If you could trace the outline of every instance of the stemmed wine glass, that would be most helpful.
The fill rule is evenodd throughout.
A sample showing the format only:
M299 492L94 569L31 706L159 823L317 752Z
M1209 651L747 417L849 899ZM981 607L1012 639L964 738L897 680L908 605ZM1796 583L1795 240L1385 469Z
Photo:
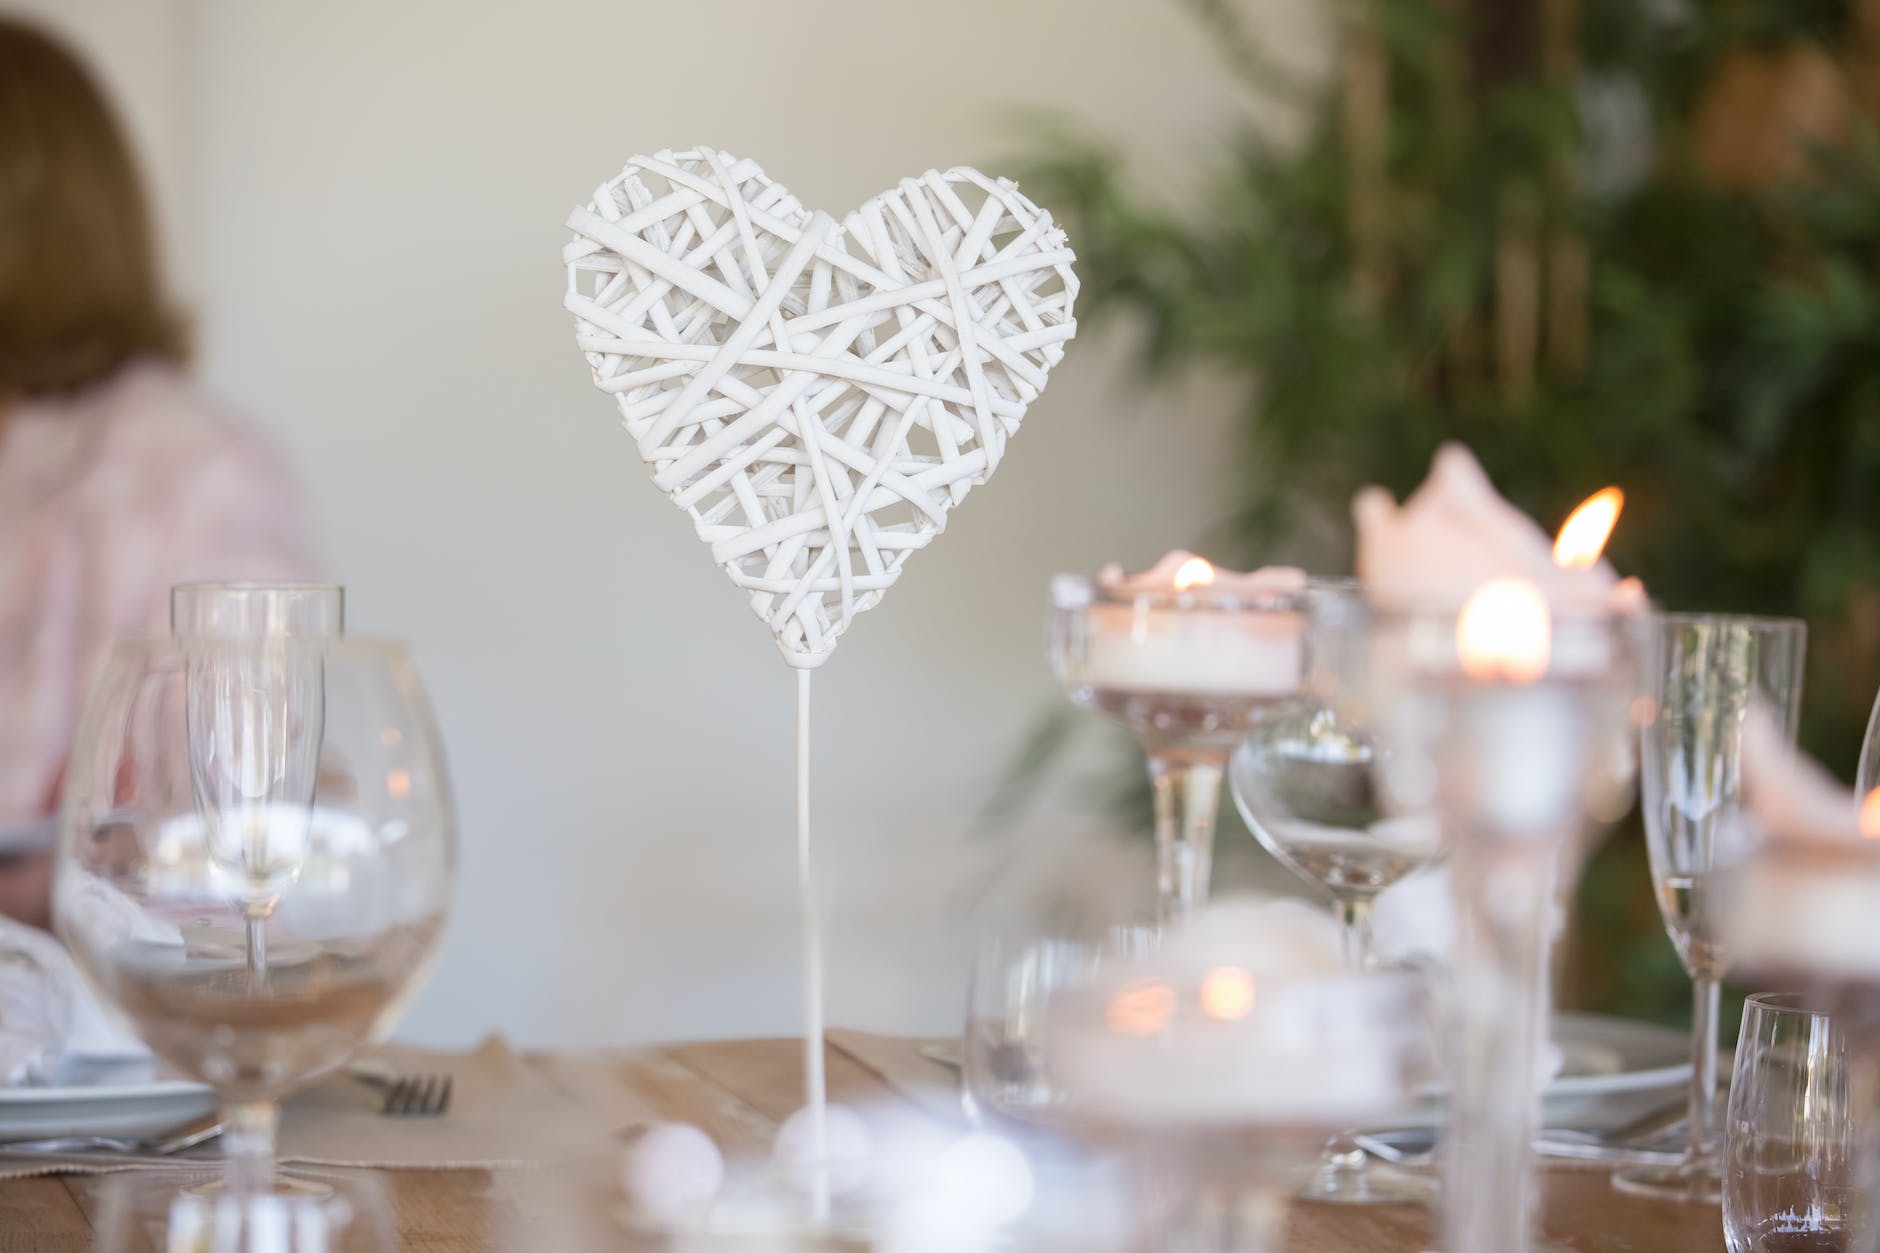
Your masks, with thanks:
M1361 654L1373 641L1363 628L1366 611L1355 583L1313 582L1306 634L1309 658L1304 696L1293 708L1254 731L1236 752L1229 766L1230 789L1249 830L1283 865L1332 894L1344 930L1347 960L1360 969L1372 963L1371 910L1377 894L1410 874L1435 863L1442 855L1441 825L1434 815L1389 815L1378 794L1379 759L1374 736L1375 696L1367 681L1371 673ZM1428 1180L1375 1162L1346 1134L1328 1144L1321 1168L1299 1195L1307 1199L1352 1203L1391 1203L1426 1199L1432 1192Z
M139 1194L120 1203L180 1233L215 1229L217 1250L367 1247L381 1213L365 1188L277 1171L274 1158L279 1099L313 1078L339 1066L403 1007L437 946L450 900L455 826L442 751L416 671L401 646L329 635L233 632L123 643L114 650L81 719L68 774L55 891L61 933L87 976L163 1061L214 1088L224 1111L224 1172L207 1177L141 1171L123 1186ZM294 1240L270 1244L290 1211Z
M1731 833L1742 831L1742 763L1745 723L1759 708L1792 746L1799 716L1806 628L1801 620L1704 614L1658 614L1652 618L1650 653L1651 713L1641 732L1642 807L1653 882L1665 925L1693 985L1692 1075L1685 1156L1676 1166L1634 1169L1614 1176L1615 1187L1639 1194L1714 1204L1720 1197L1717 1090L1720 982L1731 965L1713 895L1720 875L1729 866Z

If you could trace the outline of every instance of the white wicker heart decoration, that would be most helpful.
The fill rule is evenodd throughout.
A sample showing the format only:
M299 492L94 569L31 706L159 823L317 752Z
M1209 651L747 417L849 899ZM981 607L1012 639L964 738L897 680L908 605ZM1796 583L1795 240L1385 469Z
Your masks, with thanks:
M1075 330L1073 257L1062 231L1012 183L963 167L910 179L864 203L841 223L809 211L751 161L704 148L635 158L569 218L567 308L577 316L577 339L600 390L612 394L656 484L692 516L699 537L772 630L787 661L802 669L821 665L856 615L878 603L909 557L943 529L948 510L989 477Z

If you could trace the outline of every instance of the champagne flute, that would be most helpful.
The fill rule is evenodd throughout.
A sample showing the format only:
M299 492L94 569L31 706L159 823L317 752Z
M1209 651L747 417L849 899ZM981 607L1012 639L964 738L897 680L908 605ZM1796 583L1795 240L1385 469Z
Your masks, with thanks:
M142 1172L121 1186L165 1193L172 1230L189 1230L212 1208L218 1222L256 1233L230 1250L265 1247L270 1215L292 1207L298 1223L330 1222L337 1245L375 1227L372 1197L333 1179L285 1175L274 1164L279 1099L344 1062L403 1007L436 949L451 895L454 823L442 753L415 670L399 645L328 637L270 635L235 638L196 636L126 643L114 650L81 720L67 781L55 891L61 933L87 976L163 1061L214 1088L224 1111L224 1171L218 1175ZM125 1210L146 1213L152 1206L126 1201Z
M1730 861L1732 833L1741 831L1744 724L1759 709L1793 745L1799 714L1807 626L1799 620L1706 614L1658 614L1651 621L1650 715L1642 729L1641 778L1642 805L1653 884L1666 928L1693 984L1692 1075L1685 1156L1677 1166L1635 1169L1614 1175L1614 1186L1630 1193L1713 1204L1721 1195L1717 1155L1718 1018L1721 981L1731 966L1713 896Z
M1384 811L1376 773L1381 766L1371 721L1375 708L1361 654L1373 642L1364 628L1365 612L1354 583L1315 581L1307 617L1308 670L1305 695L1294 708L1253 732L1236 752L1229 766L1230 789L1244 821L1261 844L1293 872L1322 887L1333 897L1344 932L1347 960L1359 969L1372 964L1371 910L1377 894L1412 873L1435 863L1442 855L1441 824L1433 814L1391 816ZM1326 1148L1321 1167L1298 1195L1306 1199L1348 1203L1397 1203L1426 1200L1432 1191L1427 1179L1373 1161L1350 1135L1339 1135Z

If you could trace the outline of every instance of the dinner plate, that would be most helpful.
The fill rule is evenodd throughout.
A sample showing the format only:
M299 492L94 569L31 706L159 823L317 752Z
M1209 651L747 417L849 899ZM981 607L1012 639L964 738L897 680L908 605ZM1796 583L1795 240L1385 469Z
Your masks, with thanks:
M216 1103L211 1089L202 1084L159 1076L150 1060L78 1059L68 1064L57 1085L0 1087L0 1141L40 1138L72 1134L139 1136L161 1132L209 1112Z
M1677 1088L1687 1083L1690 1071L1690 1042L1686 1033L1657 1025L1601 1015L1576 1013L1559 1015L1553 1036L1564 1057L1562 1067L1543 1092L1548 1099L1609 1095L1618 1093Z

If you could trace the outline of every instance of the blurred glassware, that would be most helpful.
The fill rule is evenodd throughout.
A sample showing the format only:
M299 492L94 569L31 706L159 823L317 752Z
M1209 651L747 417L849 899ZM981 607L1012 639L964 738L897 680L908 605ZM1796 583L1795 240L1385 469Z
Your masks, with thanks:
M171 590L171 634L176 637L235 639L278 636L335 637L344 634L344 588L338 584L304 583L204 582L179 584Z
M1049 1010L1054 997L1095 977L1106 962L1143 953L1155 943L1154 927L1122 925L1092 934L1072 927L1038 927L1026 933L1018 928L991 935L981 943L971 972L962 1056L962 1098L968 1116L979 1126L1012 1134L1072 1131L1077 1116L1074 1095L1055 1075Z
M1650 715L1641 732L1642 808L1654 888L1667 930L1693 985L1693 1059L1685 1159L1676 1166L1641 1168L1616 1174L1614 1185L1631 1193L1701 1202L1716 1202L1721 1187L1717 1157L1719 1010L1720 984L1730 967L1719 905L1719 877L1745 851L1742 760L1745 723L1754 708L1764 710L1789 747L1795 742L1801 702L1806 626L1801 620L1701 614L1659 614L1652 617L1648 672Z
M1369 648L1348 650L1354 665L1372 667L1370 677L1352 689L1373 692L1379 793L1389 818L1423 821L1436 814L1447 843L1457 910L1457 930L1447 990L1449 1103L1442 1142L1445 1253L1524 1253L1534 1246L1534 1154L1551 1010L1549 970L1563 899L1577 879L1591 833L1629 809L1634 775L1632 706L1639 689L1639 624L1607 611L1558 613L1531 583L1511 578L1485 583L1458 614L1373 613L1367 626Z
M404 1006L435 951L449 905L455 826L441 748L416 671L397 644L310 636L275 635L249 638L186 637L125 643L114 650L81 720L68 773L55 892L61 935L102 996L119 1008L158 1057L215 1088L224 1109L226 1171L220 1180L190 1183L179 1199L179 1217L208 1197L251 1197L260 1216L328 1187L277 1174L273 1156L278 1099L337 1065Z
M1144 1192L1137 1248L1175 1253L1257 1253L1271 1247L1285 1215L1287 1194L1314 1165L1327 1139L1341 1128L1384 1120L1401 1113L1428 1072L1429 1043L1420 982L1407 972L1355 971L1341 965L1333 936L1313 937L1311 912L1264 906L1247 927L1210 907L1193 919L1224 918L1209 934L1182 928L1150 954L1106 965L1095 976L1061 989L1051 1004L1055 1084L1074 1100L1085 1135L1110 1138L1137 1159Z
M1880 694L1876 694L1875 702L1865 734L1857 772L1856 793L1863 802L1880 788Z
M382 1185L369 1174L354 1172L304 1176L301 1191L278 1191L256 1198L218 1189L210 1175L179 1191L177 1172L166 1170L122 1171L103 1183L93 1225L93 1253L144 1253L155 1248L172 1253L392 1253L399 1248L390 1204ZM153 1244L152 1230L161 1232L161 1243Z
M1387 816L1379 795L1374 728L1376 694L1366 688L1376 672L1362 660L1373 639L1365 628L1367 612L1356 583L1325 581L1312 584L1306 616L1307 671L1303 699L1255 730L1234 753L1229 770L1230 789L1250 832L1284 865L1331 894L1344 930L1347 959L1359 969L1372 964L1371 910L1378 893L1412 873L1435 863L1442 855L1441 825L1434 814ZM1375 1161L1347 1134L1328 1144L1321 1169L1299 1194L1302 1198L1347 1203L1402 1203L1429 1199L1431 1181Z
M1728 1102L1721 1195L1724 1230L1730 1253L1788 1253L1792 1250L1843 1250L1862 1247L1856 1236L1864 1209L1858 1163L1864 1128L1873 1116L1852 1098L1846 1045L1839 1022L1806 1006L1797 994L1762 993L1746 999Z
M1146 752L1155 801L1159 924L1172 924L1207 899L1222 778L1231 752L1248 733L1296 698L1303 655L1300 645L1306 593L1240 593L1216 584L1212 567L1195 558L1200 567L1195 582L1149 591L1132 591L1083 576L1059 575L1051 583L1050 650L1054 671L1075 703L1094 709L1129 728Z

